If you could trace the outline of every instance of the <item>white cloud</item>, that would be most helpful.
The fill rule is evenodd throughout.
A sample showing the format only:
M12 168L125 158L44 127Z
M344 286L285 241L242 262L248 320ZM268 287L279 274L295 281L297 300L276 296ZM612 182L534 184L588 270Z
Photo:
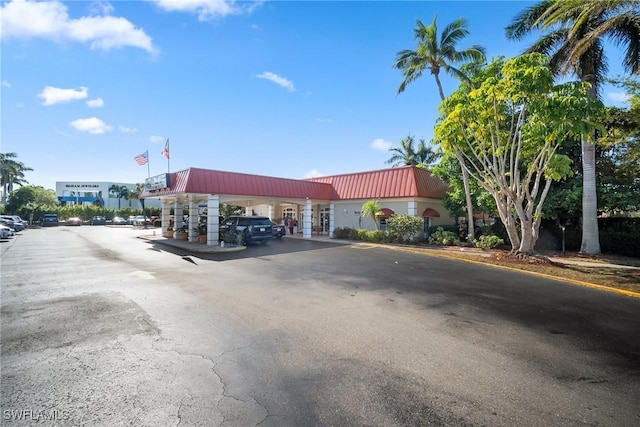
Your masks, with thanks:
M50 86L46 86L38 96L44 100L42 104L46 106L53 105L59 103L68 102L73 100L84 99L88 97L88 88L84 87L80 87L79 90L58 88Z
M135 133L137 132L137 128L130 128L123 126L119 126L119 128L120 132L125 133Z
M393 143L392 143L383 139L379 138L372 141L371 145L369 146L375 150L384 151L388 151L393 145Z
M309 171L305 174L304 179L320 177L324 176L324 174L323 174L318 171L314 169Z
M6 80L2 80L2 83L1 83L3 87L11 88L9 87L13 86Z
M166 137L158 136L153 135L155 136L150 136L149 140L150 140L151 143L160 143L165 142Z
M108 125L100 119L94 117L83 119L78 119L71 122L70 125L74 128L79 131L86 132L90 134L103 134L112 130L112 127Z
M93 14L105 15L109 15L114 11L114 7L109 2L105 1L95 1L90 4L89 9Z
M614 101L619 102L627 102L630 98L630 97L627 93L621 92L611 92L607 93L608 98Z
M74 19L69 16L67 7L59 1L45 1L39 2L27 0L13 0L0 7L0 35L2 39L11 37L20 38L40 38L58 42L67 40L90 43L91 49L107 50L127 46L140 48L152 53L156 51L149 36L126 19L110 16L87 16Z
M197 14L199 21L205 21L213 19L217 17L222 17L233 14L251 13L264 2L262 0L247 2L236 3L235 0L151 0L159 8L169 12L180 12Z
M86 101L87 105L92 108L98 108L103 106L104 104L104 102L102 98L99 98L95 99Z
M296 90L295 89L294 84L289 80L285 78L271 72L266 71L262 73L255 76L255 77L268 80L292 92Z

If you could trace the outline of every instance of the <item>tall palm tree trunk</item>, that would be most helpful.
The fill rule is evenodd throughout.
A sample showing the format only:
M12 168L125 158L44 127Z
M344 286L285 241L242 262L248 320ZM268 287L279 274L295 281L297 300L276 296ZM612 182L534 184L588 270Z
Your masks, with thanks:
M590 255L595 255L601 252L599 237L599 230L597 214L596 168L595 143L595 136L593 143L581 136L582 172L583 172L582 201L582 240L580 253ZM593 61L589 61L589 66L582 78L583 81L587 81L591 86L588 91L588 96L593 99L597 99L595 75Z
M596 172L595 167L595 144L587 142L583 137L581 142L582 154L583 187L582 202L582 240L580 253L592 255L599 254L601 250L599 239L599 230L597 216Z

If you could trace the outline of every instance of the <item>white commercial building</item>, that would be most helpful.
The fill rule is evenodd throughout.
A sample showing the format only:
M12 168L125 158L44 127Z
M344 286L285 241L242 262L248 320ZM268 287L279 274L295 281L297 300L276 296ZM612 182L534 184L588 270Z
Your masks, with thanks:
M130 207L136 209L142 209L141 202L137 199L130 199L126 198L127 192L135 190L136 184L126 183L100 182L82 181L64 181L62 182L56 182L56 195L59 201L64 204L89 205L98 205L108 209L118 209L126 207ZM149 200L145 202L145 207L160 207L160 201Z

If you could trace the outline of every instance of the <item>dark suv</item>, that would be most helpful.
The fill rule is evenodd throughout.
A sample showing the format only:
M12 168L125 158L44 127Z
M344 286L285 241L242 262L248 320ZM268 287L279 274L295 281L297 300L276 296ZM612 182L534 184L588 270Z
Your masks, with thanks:
M266 244L273 237L272 224L268 217L252 216L229 216L222 221L219 228L221 238L231 230L235 229L237 233L241 235L241 240L244 245L253 242L261 242Z
M56 214L44 214L42 218L41 219L40 225L43 227L48 226L58 226L59 224L58 215Z

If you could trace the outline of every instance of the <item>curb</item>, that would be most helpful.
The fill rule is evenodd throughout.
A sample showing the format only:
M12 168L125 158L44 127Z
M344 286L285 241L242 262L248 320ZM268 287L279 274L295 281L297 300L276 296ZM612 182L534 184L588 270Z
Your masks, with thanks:
M459 258L447 255L436 250L428 249L417 249L399 246L387 245L381 245L373 243L378 247L425 255L443 258L476 264L504 270L517 272L571 284L604 291L614 293L625 296L640 299L640 293L632 291L609 287L602 285L566 278L541 273L488 263L467 259ZM354 243L355 245L366 244L364 243ZM368 245L373 245L370 243L366 243Z
M228 247L222 248L218 246L213 246L199 245L203 247L196 247L186 246L190 244L190 242L182 244L175 244L167 238L154 236L137 236L137 238L176 248L183 249L190 252L197 253L229 253L242 251L247 249L245 246L240 246Z

